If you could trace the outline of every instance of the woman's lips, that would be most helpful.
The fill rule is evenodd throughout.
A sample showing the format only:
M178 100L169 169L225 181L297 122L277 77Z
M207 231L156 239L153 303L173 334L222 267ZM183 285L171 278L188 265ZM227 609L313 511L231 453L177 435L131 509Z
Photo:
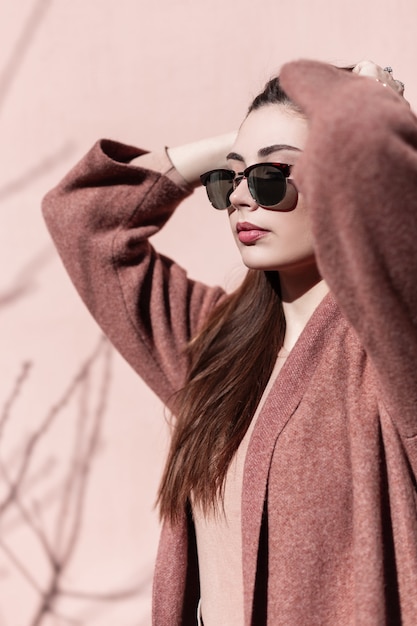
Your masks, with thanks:
M266 235L269 231L258 226L247 222L237 222L236 229L239 241L245 244L251 244L255 242L259 239Z

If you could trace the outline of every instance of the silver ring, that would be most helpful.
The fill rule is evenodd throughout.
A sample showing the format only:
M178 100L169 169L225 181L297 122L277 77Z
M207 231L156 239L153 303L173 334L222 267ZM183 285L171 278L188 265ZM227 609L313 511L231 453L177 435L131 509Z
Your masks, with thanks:
M383 68L383 71L388 72L386 73L392 74L393 72L393 70L391 66L387 66Z

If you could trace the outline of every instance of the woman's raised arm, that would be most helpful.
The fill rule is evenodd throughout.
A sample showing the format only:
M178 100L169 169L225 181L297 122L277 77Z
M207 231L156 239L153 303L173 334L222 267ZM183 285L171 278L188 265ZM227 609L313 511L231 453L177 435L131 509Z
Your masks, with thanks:
M310 209L319 268L345 315L356 331L365 350L375 366L378 396L404 440L414 441L414 458L417 470L417 288L417 120L404 99L382 83L379 77L361 77L318 62L300 61L284 66L281 76L284 88L305 111L310 121L310 132L304 153L294 169L293 176Z
M212 140L209 151L205 142L198 142L195 152L191 146L173 151L174 157L184 165L180 175L164 153L147 155L139 149L108 140L100 140L87 154L44 199L43 210L48 227L64 264L74 284L89 310L118 350L153 390L166 402L177 388L182 385L187 366L184 355L184 348L223 293L222 289L204 285L188 278L187 273L173 261L157 253L149 242L149 238L163 226L178 205L193 189L182 179L186 175L194 183L195 168L212 164L226 146L224 142Z
M200 184L199 176L206 171L217 168L226 167L226 156L230 151L236 137L236 132L229 133L220 135L185 144L180 146L167 149L167 153L175 169L189 185L195 186ZM131 164L152 169L159 169L158 160L152 152L138 157L133 160Z

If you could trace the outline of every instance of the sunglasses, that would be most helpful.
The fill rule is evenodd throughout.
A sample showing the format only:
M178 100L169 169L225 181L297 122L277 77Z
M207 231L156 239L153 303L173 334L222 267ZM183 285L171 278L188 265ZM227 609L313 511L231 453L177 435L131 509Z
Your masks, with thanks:
M217 169L206 172L200 176L201 183L205 186L208 197L213 207L219 211L231 207L230 196L243 179L247 179L248 188L253 198L260 206L277 210L289 210L278 206L285 197L287 189L287 181L290 175L291 165L278 163L260 163L249 166L242 172L235 173L232 169Z

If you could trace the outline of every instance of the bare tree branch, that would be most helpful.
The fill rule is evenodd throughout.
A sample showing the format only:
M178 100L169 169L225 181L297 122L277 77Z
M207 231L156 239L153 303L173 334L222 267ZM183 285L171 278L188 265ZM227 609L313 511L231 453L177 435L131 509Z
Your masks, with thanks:
M46 590L42 595L40 604L30 626L39 626L44 616L55 611L61 597L60 582L73 556L81 531L88 480L92 462L97 447L102 421L106 408L108 394L111 378L111 346L106 342L104 354L104 369L98 394L97 405L93 413L90 434L86 433L90 413L87 400L90 395L89 390L89 383L90 371L82 378L81 385L85 392L81 397L78 431L75 441L75 449L72 460L69 465L69 472L66 482L67 489L63 493L61 509L58 516L55 546L53 551L55 559L51 563L51 574L49 583ZM31 528L35 530L32 523Z
M98 404L93 419L93 427L89 438L86 443L84 451L80 444L79 458L75 459L74 470L76 470L77 486L75 509L76 513L71 532L67 540L67 544L62 554L58 554L64 567L67 565L75 548L77 540L80 530L85 501L88 474L89 474L93 457L97 446L102 419L105 412L110 385L111 377L111 349L110 344L106 343L105 349L104 371L102 378ZM67 511L67 506L64 501L58 525L64 523L64 516Z
M68 403L72 397L75 391L86 376L90 368L107 342L105 337L101 335L98 345L91 356L89 357L81 368L78 374L74 377L66 391L58 402L51 408L42 424L31 436L26 444L21 465L15 478L12 483L8 494L4 501L0 503L0 514L16 499L30 465L32 456L40 439L44 436L54 421L57 415Z

